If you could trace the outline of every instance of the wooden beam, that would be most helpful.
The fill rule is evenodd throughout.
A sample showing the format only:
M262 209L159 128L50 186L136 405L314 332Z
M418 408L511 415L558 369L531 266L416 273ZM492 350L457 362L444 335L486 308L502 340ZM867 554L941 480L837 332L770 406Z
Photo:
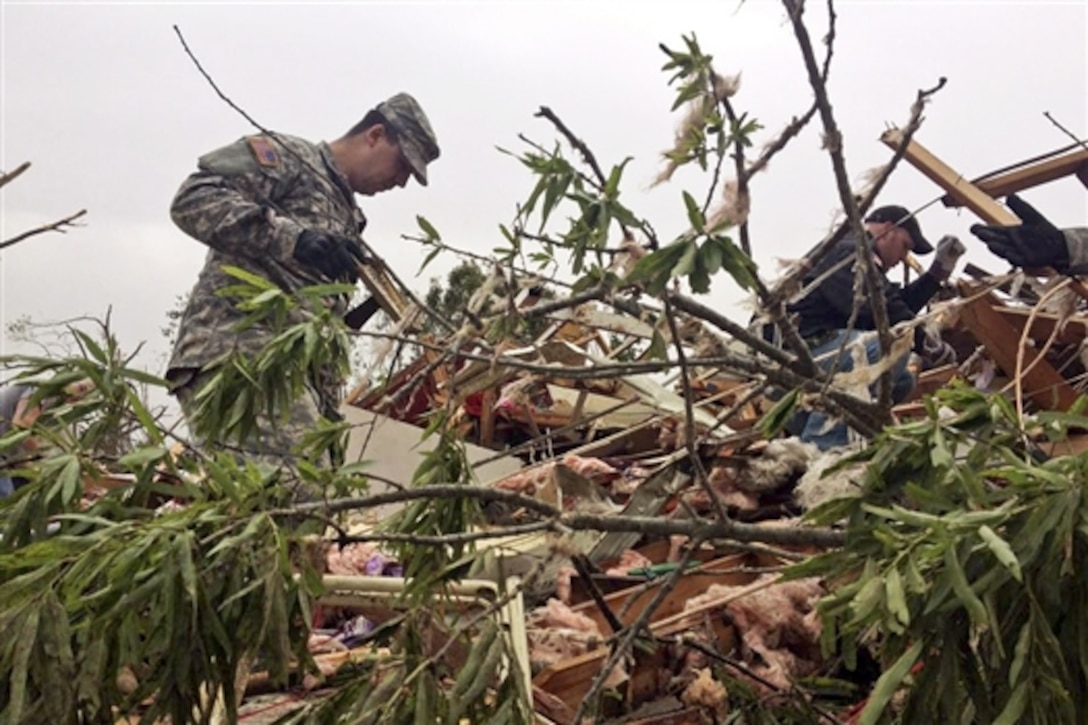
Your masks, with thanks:
M1088 164L1084 164L1076 171L1076 176L1085 187L1088 188Z
M492 388L485 391L482 397L481 407L480 428L479 445L489 448L494 447L495 419L494 408L497 398L496 390Z
M1055 339L1058 343L1078 345L1088 336L1088 318L1081 316L1076 316L1067 320L1061 331L1056 334ZM1055 313L1035 312L1030 331L1029 337L1040 346L1047 341L1053 333L1060 319ZM1032 316L1032 312L1028 310L1003 307L998 308L999 313L1021 334L1028 321Z
M751 583L757 576L750 571L745 571L744 567L750 564L744 555L733 554L706 563L684 574L670 593L654 613L654 621L680 614L688 600L702 594L713 584L739 586ZM624 626L632 625L656 594L664 578L656 580L607 594L605 600ZM602 611L598 608L596 602L589 600L572 607L573 611L586 615L595 622L601 632L609 632L609 626Z
M982 294L985 288L960 280L959 285L960 295L966 298L976 297L961 308L961 321L975 336L1002 370L1011 378L1016 375L1019 349L1019 335L1013 325L997 309L1002 303L990 292ZM1078 397L1076 392L1045 358L1036 360L1040 356L1035 348L1026 348L1023 352L1022 384L1025 391L1037 405L1046 410L1068 410Z
M409 302L397 287L392 278L385 271L383 262L380 268L376 263L364 265L358 265L359 278L375 298L383 311L395 322L399 322L404 318L409 306Z
M958 202L969 209L987 223L1008 226L1020 225L1020 221L1016 216L981 189L973 184L913 139L907 144L904 154L905 159L944 190ZM898 150L903 144L903 133L897 129L890 129L881 135L881 141L891 148Z
M1088 450L1088 435L1084 434L1077 434L1069 436L1066 440L1055 443L1046 442L1042 444L1042 448L1051 456L1077 456L1082 454Z
M976 187L990 196L996 198L1027 189L1061 178L1073 175L1080 177L1088 172L1088 148L1077 151L1002 174L974 181ZM954 207L962 205L950 194L941 199L945 205Z
M572 709L576 709L589 690L593 680L599 673L607 660L610 650L604 646L551 665L539 672L532 680L533 685L557 697ZM729 602L764 588L769 584L765 581L760 581L747 587L737 589L729 598L708 602L687 612L651 622L649 628L652 635L659 637L674 636L692 627L705 617L706 613L716 610L723 610ZM735 633L733 627L718 618L712 618L713 629L718 641L712 644L724 652L732 651L735 644Z

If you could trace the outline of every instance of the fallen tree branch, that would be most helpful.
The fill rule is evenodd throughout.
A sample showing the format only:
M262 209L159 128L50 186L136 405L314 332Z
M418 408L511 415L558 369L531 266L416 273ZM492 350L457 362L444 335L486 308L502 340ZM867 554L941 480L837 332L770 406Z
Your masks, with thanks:
M312 512L328 514L367 509L389 504L432 498L452 499L469 498L485 502L499 502L509 504L539 515L548 521L550 529L558 533L582 530L664 536L680 534L705 540L722 539L792 546L811 545L821 547L840 547L846 540L841 532L831 529L809 527L789 528L768 527L732 521L711 521L703 519L666 519L658 517L600 515L563 512L547 503L525 495L497 489L453 484L437 484L396 491L384 492L368 496L337 499L332 501L298 504L292 507L270 511L268 515L280 518L304 516ZM388 534L376 532L373 540L379 540Z

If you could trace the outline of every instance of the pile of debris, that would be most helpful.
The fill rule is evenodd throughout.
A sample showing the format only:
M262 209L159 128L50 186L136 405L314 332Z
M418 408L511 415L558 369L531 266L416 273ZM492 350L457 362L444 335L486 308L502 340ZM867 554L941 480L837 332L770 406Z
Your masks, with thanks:
M546 316L552 325L530 345L495 347L504 359L524 362L516 367L470 354L445 363L432 347L380 388L361 387L350 395L344 414L356 427L348 457L372 462L375 480L407 480L427 445L418 442L432 410L445 410L463 438L479 484L532 497L564 512L683 520L724 515L733 521L766 527L797 527L800 514L823 500L856 491L853 470L822 474L844 451L824 453L791 437L766 440L758 423L775 403L764 396L766 381L710 368L685 369L685 380L638 373L593 376L595 368L621 369L631 350L673 339L664 323L617 313L592 303ZM612 693L594 705L601 717L642 724L722 721L737 700L736 685L759 698L787 697L799 680L842 675L837 662L823 659L816 602L826 594L825 583L809 579L782 581L779 574L788 563L819 550L813 547L777 547L620 532L576 531L563 538L546 532L500 538L490 545L500 554L501 567L476 574L484 578L534 576L526 593L524 626L516 635L531 681L532 705L541 722L572 723L596 686ZM982 390L1004 392L1027 410L1067 410L1085 389L1088 292L1076 281L1025 275L998 277L969 264L964 277L927 316L955 359L921 373L915 398L893 411L900 420L924 411L920 396L958 380ZM1088 151L1078 150L972 184L911 141L904 156L949 192L948 204L965 204L986 222L1009 221L993 198L1074 173L1088 185ZM328 570L337 575L395 576L398 564L376 547L331 552ZM412 308L376 268L363 278L387 314L403 324ZM352 638L377 623L358 614L320 621L326 649L332 639L350 652ZM516 507L490 503L486 510L491 527L517 525L528 514ZM722 346L724 341L687 319L682 343L690 348ZM639 644L618 659L611 657L618 639L635 623L641 633ZM874 674L855 674L854 700L861 699ZM540 302L536 289L527 289L517 302L525 310ZM1088 436L1074 437L1062 453L1088 449ZM903 140L890 132L884 141L895 148Z

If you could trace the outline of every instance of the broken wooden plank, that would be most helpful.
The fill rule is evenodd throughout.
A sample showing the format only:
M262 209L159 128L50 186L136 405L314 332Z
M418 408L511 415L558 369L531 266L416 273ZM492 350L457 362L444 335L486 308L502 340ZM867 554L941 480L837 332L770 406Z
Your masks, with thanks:
M757 575L743 568L750 563L744 554L733 554L709 562L684 574L654 613L655 620L681 613L688 600L705 592L711 585L720 584L735 586L747 584L753 581ZM621 623L626 626L635 621L654 597L665 579L661 579L607 594L604 599ZM604 615L594 601L587 601L572 607L573 611L583 614L595 622L601 632L609 632L609 626Z
M1001 174L979 179L972 182L976 187L991 197L996 198L1005 196L1068 176L1075 175L1079 178L1088 172L1088 149L1081 149L1076 151ZM941 199L945 206L955 207L962 205L953 195L949 194Z
M383 263L376 258L367 265L359 264L358 269L359 278L367 288L375 299L382 310L395 322L401 322L409 313L410 302L402 293L393 279L386 271Z
M1021 221L1013 213L997 202L993 198L933 154L916 141L912 140L905 147L904 158L961 204L968 208L987 223L1008 226L1018 225ZM898 150L903 144L903 132L898 129L890 129L881 135L881 141L891 148Z
M550 666L538 673L533 679L534 690L539 688L557 697L570 708L576 710L587 693L593 681L607 661L610 650L604 646ZM711 645L723 652L731 652L735 645L735 634L732 626L723 623L712 628L719 640ZM654 624L650 625L651 634L659 637L674 636L688 627L689 623L685 620L683 627L672 626L661 628Z
M1079 434L1077 435L1070 435L1066 440L1053 443L1049 442L1040 445L1046 453L1052 457L1065 456L1077 456L1088 450L1088 434Z
M1051 336L1055 334L1055 341L1065 344L1079 345L1088 335L1088 318L1081 316L1071 317L1065 321L1065 325L1059 332L1055 333L1055 329L1061 320L1058 314L1010 308L1006 306L997 308L1000 313L1021 335L1030 318L1031 324L1029 336L1033 341L1040 345L1046 342Z
M590 688L592 682L607 660L610 649L603 647L549 666L533 677L533 685L557 696L569 706L576 708ZM677 635L701 623L710 612L724 608L728 604L777 583L779 577L767 577L729 593L721 598L704 603L687 611L652 621L648 626L651 634L657 637L669 637ZM735 643L735 633L732 626L717 618L712 618L713 628L718 640L715 644L718 650L727 653L733 650Z
M1002 303L990 292L984 292L985 288L962 280L958 283L960 294L969 301L961 308L961 321L971 331L1001 369L1011 377L1016 376L1020 336L1014 327L998 310ZM1047 410L1068 410L1078 397L1076 392L1046 359L1039 359L1039 352L1032 348L1024 348L1022 358L1022 383L1024 391L1040 407Z

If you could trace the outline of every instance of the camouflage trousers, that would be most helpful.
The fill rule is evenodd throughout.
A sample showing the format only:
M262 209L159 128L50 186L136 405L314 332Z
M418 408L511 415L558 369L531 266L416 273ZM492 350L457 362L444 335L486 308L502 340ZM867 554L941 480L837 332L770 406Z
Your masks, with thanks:
M329 419L323 412L319 395L309 388L293 401L287 414L272 418L265 412L258 414L254 430L241 445L225 445L220 442L200 439L191 432L194 445L207 455L229 450L241 461L254 463L261 467L279 471L298 502L324 499L323 492L302 481L297 472L298 455L295 450L307 434L313 432L321 422ZM200 370L192 369L171 370L167 376L172 384L172 392L178 401L185 419L191 421L197 407L195 400L202 387L218 372L213 368ZM328 467L342 464L342 453L330 450L311 462L320 467Z

